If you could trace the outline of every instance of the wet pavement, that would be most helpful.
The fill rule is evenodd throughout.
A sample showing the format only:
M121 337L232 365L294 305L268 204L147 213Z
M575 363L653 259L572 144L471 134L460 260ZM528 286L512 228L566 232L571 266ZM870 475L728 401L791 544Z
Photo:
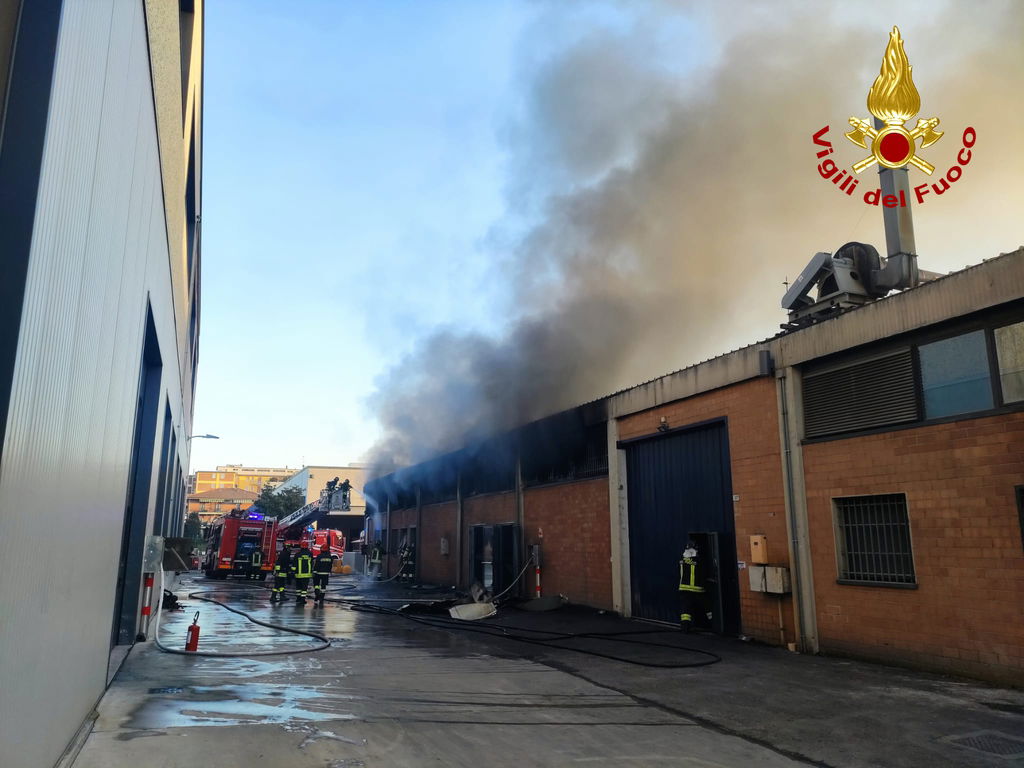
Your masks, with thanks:
M508 610L487 622L489 632L506 633L531 642L430 626L432 618L415 620L351 609L358 600L386 606L447 594L360 582L357 577L334 577L331 596L348 601L320 607L269 604L266 590L239 582L218 583L189 577L176 591L188 606L185 612L163 614L160 638L167 647L181 648L195 611L200 611L200 650L244 654L259 650L290 651L286 656L218 658L165 654L150 643L138 643L99 706L93 729L74 768L119 768L123 766L274 766L339 768L361 766L775 766L816 765L853 766L1021 766L1024 761L985 754L976 747L1007 744L1024 731L1024 694L869 664L803 656L720 638L664 633L562 639L553 644L535 644L555 632L588 633L648 632L656 627L574 608L547 613ZM256 625L218 606L184 596L198 590L260 620L324 635L331 647L313 652L320 641ZM701 651L722 655L723 662L710 667L666 668L709 660Z

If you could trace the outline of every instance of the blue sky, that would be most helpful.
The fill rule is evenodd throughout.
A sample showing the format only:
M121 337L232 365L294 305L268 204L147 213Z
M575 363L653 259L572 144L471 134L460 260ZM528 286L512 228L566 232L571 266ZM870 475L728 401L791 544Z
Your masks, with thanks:
M849 115L861 114L893 23L900 23L926 115L939 114L948 136L926 153L941 170L953 163L964 125L978 128L976 158L951 193L914 210L921 267L945 273L1021 245L1019 177L1024 173L1022 11L1006 0L972 4L861 2L736 3L486 0L217 0L206 7L202 326L194 431L222 436L193 443L192 469L228 463L272 465L331 464L360 460L381 433L367 400L390 381L393 431L412 413L423 423L450 424L475 411L456 396L425 401L394 386L396 371L439 392L459 390L430 372L429 338L441 328L499 337L481 359L504 360L519 351L500 338L524 314L550 320L553 309L578 304L554 333L565 337L539 371L551 380L573 379L562 391L563 408L775 333L783 280L797 275L812 254L857 239L884 248L880 212L835 194L817 175L810 136L827 122L847 165L857 152L840 138ZM585 371L570 360L575 339L614 338L615 317L600 330L589 326L595 293L587 278L644 312ZM474 347L455 343L448 358L456 369Z
M503 154L499 136L515 94L514 51L534 11L518 2L290 3L217 0L206 11L203 310L195 432L220 434L222 440L195 442L192 468L225 462L270 464L331 463L358 460L375 438L376 428L364 405L375 377L428 329L443 322L488 327L496 286L487 279L487 259L480 241L503 211Z

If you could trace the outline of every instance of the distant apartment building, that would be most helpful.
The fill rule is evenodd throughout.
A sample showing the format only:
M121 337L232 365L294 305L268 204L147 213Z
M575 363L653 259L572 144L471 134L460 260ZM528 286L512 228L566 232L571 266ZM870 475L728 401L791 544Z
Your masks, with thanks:
M246 489L234 488L216 488L191 494L187 497L187 514L197 513L204 524L235 509L246 510L254 504L259 494Z
M367 464L352 463L344 466L306 466L295 472L279 486L278 491L294 486L303 490L307 503L317 500L328 482L337 477L341 481L348 479L351 483L351 509L347 512L334 512L330 514L328 524L333 528L343 531L350 544L358 538L363 528L366 503L362 493L368 470Z
M147 625L142 620L145 574L161 570L149 539L183 534L185 473L188 467L200 323L203 0L14 0L0 3L0 451L0 616L0 763L6 768L49 768L89 728L106 685ZM53 547L56 520L60 520L60 546L74 555L66 568L43 566L40 554Z
M295 474L297 470L293 468L243 466L238 464L235 465L218 465L215 470L199 470L189 477L189 494L199 494L212 489L237 488L253 492L258 495L266 484L276 485L282 483Z

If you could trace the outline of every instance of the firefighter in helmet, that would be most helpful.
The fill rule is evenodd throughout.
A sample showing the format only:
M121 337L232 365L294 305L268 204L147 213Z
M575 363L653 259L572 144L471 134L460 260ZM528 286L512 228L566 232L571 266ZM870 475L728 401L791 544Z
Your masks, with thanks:
M689 539L680 562L679 600L680 604L680 627L687 632L692 631L695 616L700 615L703 609L705 587L703 585L703 571L695 541Z
M399 553L401 574L399 578L400 581L407 581L411 582L415 580L415 551L413 542L409 541L402 545Z
M274 583L271 596L271 602L284 601L284 592L288 577L291 571L291 553L289 547L285 546L279 552L274 565Z
M293 569L295 573L296 597L296 605L305 605L306 601L308 584L312 575L312 567L313 557L311 552L306 545L302 545L295 557L293 561Z
M313 572L314 604L323 607L325 599L327 587L333 564L333 559L331 554L329 545L324 544L313 563Z
M375 542L372 548L370 558L370 574L371 578L380 578L382 558L384 553L383 547L381 542L378 538Z

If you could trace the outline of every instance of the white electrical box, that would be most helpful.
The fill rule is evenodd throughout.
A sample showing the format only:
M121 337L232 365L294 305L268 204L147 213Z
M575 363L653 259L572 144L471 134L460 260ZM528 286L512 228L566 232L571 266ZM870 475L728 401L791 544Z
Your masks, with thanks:
M449 555L449 543L447 538L440 538L440 555Z
M748 568L750 591L775 594L786 594L791 592L790 573L788 567L760 565L750 565Z

